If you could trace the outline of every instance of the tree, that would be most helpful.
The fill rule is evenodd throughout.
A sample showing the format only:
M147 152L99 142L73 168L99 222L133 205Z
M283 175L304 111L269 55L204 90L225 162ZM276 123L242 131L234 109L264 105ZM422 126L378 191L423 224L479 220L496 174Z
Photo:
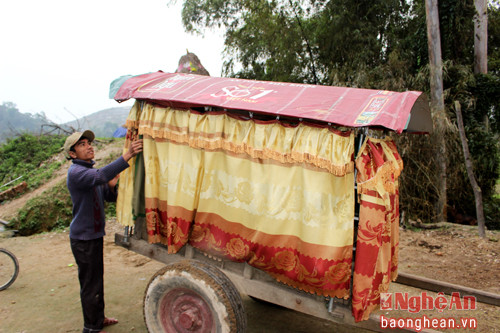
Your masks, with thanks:
M224 75L243 78L393 90L393 91L418 90L430 93L431 62L428 44L425 1L377 0L372 1L324 0L184 0L183 19L186 30L196 32L217 27L225 32ZM443 220L444 204L451 203L471 216L475 210L469 206L472 192L462 180L467 177L462 159L456 158L456 152L460 152L458 133L453 124L455 114L451 112L455 101L460 101L463 110L464 126L468 138L472 162L477 171L477 181L483 191L487 223L500 227L499 207L494 198L494 189L499 169L499 131L500 107L498 100L500 57L500 7L497 0L489 0L488 17L488 67L491 75L474 75L472 71L474 62L474 16L476 12L473 0L440 0L436 3L439 15L438 25L443 69L441 90L444 99L437 108L441 112L434 112L437 132L446 134L436 141L436 137L401 140L408 183L402 185L402 208L424 220ZM440 154L428 154L435 146L443 147ZM438 209L429 209L438 199L444 193ZM445 186L435 187L441 179L446 179ZM418 182L411 181L412 174L417 176Z
M246 78L258 78L264 80L360 86L367 84L371 69L385 63L391 53L399 46L398 41L409 19L409 4L396 0L365 0L353 2L348 0L325 1L289 0L278 1L258 0L233 0L229 1L207 0L185 0L182 15L184 25L189 32L200 32L203 28L225 27L225 75Z
M488 7L488 69L489 73L493 74L498 75L500 74L500 0L490 0Z
M437 146L436 158L439 169L437 173L438 193L438 199L436 209L438 221L446 221L446 206L447 198L446 193L447 189L446 182L446 154L445 131L447 119L444 105L443 90L441 46L437 0L425 0L427 24L430 69L431 103L431 110L435 123L435 134Z
M460 103L457 100L455 103L455 109L457 116L457 123L459 130L460 136L462 143L463 150L467 172L474 192L476 207L476 211L478 223L478 232L480 237L486 237L485 230L485 223L483 207L482 193L481 189L478 184L475 177L471 160L464 127L463 122Z
M487 0L476 0L474 1L476 12L474 31L474 72L486 74L487 72Z

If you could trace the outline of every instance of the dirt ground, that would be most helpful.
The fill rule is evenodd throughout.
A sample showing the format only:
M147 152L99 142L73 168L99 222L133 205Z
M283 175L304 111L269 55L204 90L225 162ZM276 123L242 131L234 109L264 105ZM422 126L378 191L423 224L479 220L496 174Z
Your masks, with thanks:
M399 269L404 272L490 292L500 295L500 232L487 231L487 237L483 239L477 236L477 227L452 224L448 224L448 228L424 231L415 231L403 230L400 234L400 252Z
M67 231L26 237L0 239L0 247L7 248L17 256L20 263L20 274L14 284L0 293L0 333L30 333L81 332L83 321L81 313L76 265L70 249ZM121 232L121 226L109 220L104 244L105 248L105 298L107 315L118 318L120 323L105 330L110 333L147 332L143 319L142 304L145 288L151 276L164 265L113 244L114 232ZM350 332L346 328L302 314L270 305L259 303L245 296L243 297L249 325L248 332L338 332L337 327L344 332Z
M20 274L15 283L8 289L0 292L0 333L29 333L80 332L83 324L80 306L77 268L72 255L67 230L26 237L0 238L0 245L16 254L20 263ZM500 295L500 232L487 232L487 239L479 238L475 227L453 225L448 228L425 231L401 230L399 267L400 271L486 291ZM163 264L114 245L114 233L123 231L120 225L111 219L108 223L105 241L105 286L106 314L120 319L120 324L107 328L108 333L147 332L142 315L143 294L149 279ZM248 332L312 332L316 333L337 332L363 332L272 305L254 301L243 295L244 305L248 320ZM425 311L425 315L432 318L461 317L472 317L478 320L478 328L470 332L500 332L500 307L479 303L476 310L462 311ZM0 218L8 220L16 209L21 208L25 198L21 198L0 206ZM407 292L411 295L420 295L421 290L393 283L389 292ZM416 317L408 312L394 311L378 311L377 314L393 318ZM109 149L98 152L97 158L109 154ZM64 167L59 177L65 177ZM454 331L466 332L470 330L459 329Z
M49 233L27 237L0 238L0 246L9 249L18 257L21 266L19 277L9 289L0 292L0 333L80 332L82 325L77 270L69 245L67 231ZM400 267L402 271L497 293L499 286L499 250L498 242L480 240L468 231L457 236L453 233L403 231ZM143 294L149 278L164 265L113 244L114 233L123 230L115 221L108 221L105 243L105 294L107 314L118 318L120 323L107 329L108 333L147 332L142 315ZM242 296L248 320L248 332L325 332L363 332L275 306L254 301L246 296ZM475 311L452 311L425 313L428 317L441 318L452 316L477 318L479 328L473 332L500 332L500 307L479 303ZM391 292L403 291L419 296L421 290L397 284L391 284ZM377 311L387 317L410 317L409 313ZM423 245L423 240L432 245L436 244L443 245L438 251Z

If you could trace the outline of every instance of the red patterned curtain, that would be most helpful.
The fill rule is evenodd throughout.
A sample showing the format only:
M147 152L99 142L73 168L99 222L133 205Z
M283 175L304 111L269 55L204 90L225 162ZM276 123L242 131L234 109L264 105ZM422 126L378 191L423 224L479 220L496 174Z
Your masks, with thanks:
M358 194L360 204L359 223L357 236L355 265L353 281L352 311L356 321L368 319L370 313L378 308L380 303L380 293L387 292L390 282L396 279L397 275L399 232L399 205L398 178L403 168L403 163L397 151L395 143L390 139L381 139L367 138L356 158Z

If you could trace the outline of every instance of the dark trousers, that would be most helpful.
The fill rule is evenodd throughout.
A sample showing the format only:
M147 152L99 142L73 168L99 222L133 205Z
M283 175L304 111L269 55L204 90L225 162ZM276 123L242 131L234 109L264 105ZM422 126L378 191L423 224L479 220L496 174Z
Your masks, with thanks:
M89 333L98 332L103 328L104 316L104 298L103 275L103 238L91 240L81 240L71 239L71 248L78 267L78 274L80 285L80 295L84 321L84 326L83 333Z

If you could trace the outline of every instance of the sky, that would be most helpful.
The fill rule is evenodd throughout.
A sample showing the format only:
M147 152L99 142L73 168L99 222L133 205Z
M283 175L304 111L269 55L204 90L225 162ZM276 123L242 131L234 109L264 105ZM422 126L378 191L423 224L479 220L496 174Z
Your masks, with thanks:
M113 80L123 75L137 75L157 71L174 72L182 55L188 50L196 54L211 76L221 77L223 38L221 32L205 32L204 36L186 34L181 22L181 0L173 5L169 5L170 0L89 0L85 1L65 0L11 0L0 2L0 41L1 45L0 60L0 103L13 102L21 113L38 113L43 111L49 119L57 123L64 123L110 107L131 106L132 100L121 104L108 98L109 86Z

